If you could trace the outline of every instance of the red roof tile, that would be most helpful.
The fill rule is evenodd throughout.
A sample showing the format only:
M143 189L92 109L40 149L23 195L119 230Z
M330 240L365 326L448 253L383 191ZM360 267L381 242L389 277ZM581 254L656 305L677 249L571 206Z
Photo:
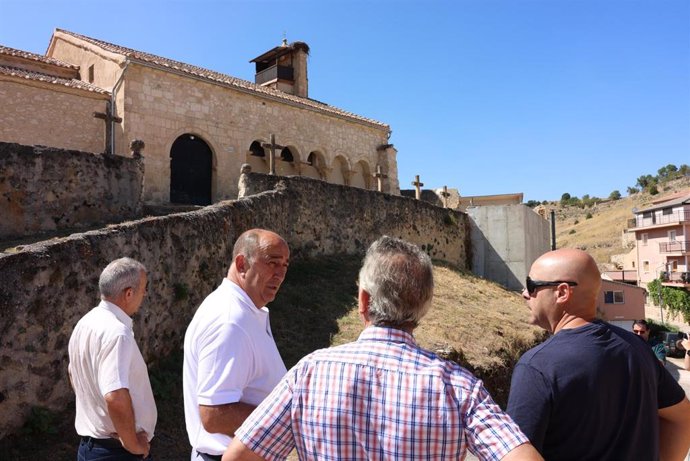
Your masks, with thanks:
M29 60L74 70L79 70L79 66L69 64L54 58L4 46L0 45L0 55L6 55L23 58Z
M61 32L90 43L111 52L123 55L129 58L146 62L164 68L172 69L178 71L214 82L288 101L321 111L347 117L381 127L390 128L387 124L336 108L312 99L299 97L269 88L259 86L254 83L224 74L203 68L124 47L61 29L56 29L56 32Z
M110 92L90 84L77 79L70 79L62 78L46 74L35 72L8 66L0 66L0 75L4 75L28 80L37 81L53 84L106 95L110 95Z

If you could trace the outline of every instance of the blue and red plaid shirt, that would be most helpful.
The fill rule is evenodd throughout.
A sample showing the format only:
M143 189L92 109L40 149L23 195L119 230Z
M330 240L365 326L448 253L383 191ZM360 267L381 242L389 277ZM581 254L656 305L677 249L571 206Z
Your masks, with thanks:
M410 334L393 328L369 327L363 331L356 342L317 351L304 358L288 372L278 385L236 432L236 436L252 451L268 460L285 459L295 447L301 460L463 460L468 450L485 460L500 460L511 450L528 441L517 425L494 402L480 380L455 363L438 358L435 354L420 348Z

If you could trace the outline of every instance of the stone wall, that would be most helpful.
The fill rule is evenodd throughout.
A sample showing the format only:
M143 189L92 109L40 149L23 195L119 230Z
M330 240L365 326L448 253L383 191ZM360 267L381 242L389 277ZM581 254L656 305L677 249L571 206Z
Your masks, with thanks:
M0 141L0 233L0 240L68 228L75 228L110 222L119 222L136 216L140 213L143 166L141 161L124 157L6 143Z
M135 320L135 334L148 364L180 347L186 327L199 303L222 280L231 259L232 243L242 231L255 227L270 228L286 237L294 259L318 254L361 253L374 240L383 234L401 237L420 245L434 257L468 269L468 233L466 215L407 198L330 184L304 178L282 178L246 173L241 180L243 193L265 191L233 201L224 202L195 211L130 222L45 243L29 245L17 253L0 253L0 438L20 427L34 405L58 410L65 408L73 398L67 375L67 345L73 326L98 301L97 280L101 270L110 260L123 256L135 257L149 267L149 289L145 304Z

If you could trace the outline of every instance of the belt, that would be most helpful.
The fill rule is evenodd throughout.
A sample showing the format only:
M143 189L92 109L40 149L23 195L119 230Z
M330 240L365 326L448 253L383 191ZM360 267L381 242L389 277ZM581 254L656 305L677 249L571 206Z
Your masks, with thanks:
M205 461L221 461L222 457L222 455L212 455L204 453L197 451L198 456L202 458Z
M120 441L112 438L102 439L95 438L86 436L81 436L81 442L88 445L98 447L109 449L123 449L122 445Z

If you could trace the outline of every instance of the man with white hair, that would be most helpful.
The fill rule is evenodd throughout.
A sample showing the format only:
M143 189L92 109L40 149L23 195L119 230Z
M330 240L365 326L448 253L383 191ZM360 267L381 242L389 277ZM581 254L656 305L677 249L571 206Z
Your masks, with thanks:
M411 334L430 307L433 293L433 268L429 257L416 246L400 240L384 236L372 244L367 253L359 277L358 309L365 328L356 342L311 353L289 371L276 388L258 407L237 431L222 460L283 460L295 447L301 460L327 459L350 460L378 459L413 460L462 460L469 449L483 460L542 460L516 425L493 401L479 380L456 363L444 360L418 346Z
M76 396L76 409L75 428L81 438L78 454L78 461L124 461L149 459L150 441L153 437L157 418L157 412L146 365L134 338L131 317L139 310L146 292L147 279L145 266L132 258L121 258L111 262L101 273L99 281L101 303L89 311L76 325L69 342L69 377Z

